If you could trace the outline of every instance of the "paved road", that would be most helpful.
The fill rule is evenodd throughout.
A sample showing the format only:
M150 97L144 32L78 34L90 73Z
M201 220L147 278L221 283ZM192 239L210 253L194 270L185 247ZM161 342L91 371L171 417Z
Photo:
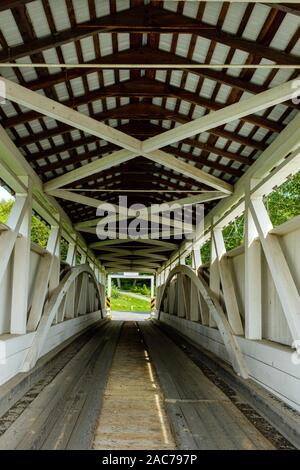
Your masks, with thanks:
M134 292L124 291L118 291L122 294L127 295L131 297L137 298L143 300L149 301L150 303L150 297L139 294L133 293Z

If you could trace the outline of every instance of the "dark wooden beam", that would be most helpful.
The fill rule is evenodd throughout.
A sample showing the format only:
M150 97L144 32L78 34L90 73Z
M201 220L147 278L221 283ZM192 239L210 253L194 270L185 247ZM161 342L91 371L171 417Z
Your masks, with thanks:
M70 165L76 165L83 162L89 163L91 158L96 157L100 159L105 156L118 148L112 144L107 144L109 145L103 146L102 150L97 149L89 152L76 155L66 159L58 159L58 161L54 162L44 165L39 165L34 169L39 175L43 176L45 172L52 171L59 169L64 169ZM31 164L36 160L29 160Z
M245 145L262 151L265 150L266 146L263 142L259 142L240 135L234 132L227 131L220 128L210 129L209 133L238 143L241 145ZM45 131L39 132L32 136L23 137L16 140L16 145L21 146L31 145L31 143L40 141L56 135L61 135L72 130L72 128L64 124L60 124L56 127ZM149 104L148 114L149 116L148 120L155 119L151 117L151 110L153 111L157 114L159 110L159 115L162 120L166 120L171 119L175 122L184 123L190 120L186 117L154 105ZM138 121L134 121L131 124L132 128L137 128L137 134L132 131L132 135L139 138L142 135L148 136L153 134L148 129L151 124L149 123L141 125L141 121L139 118ZM124 132L130 133L129 132L126 127L123 127ZM146 104L143 104L144 108L143 107L144 114ZM92 117L97 118L97 114ZM163 132L166 129L161 128ZM1 125L4 125L3 121ZM122 127L120 127L121 131Z
M102 121L110 119L126 119L139 121L143 120L147 121L152 120L169 120L181 123L186 123L191 121L187 116L178 114L173 111L152 104L144 103L134 103L123 106L92 115L93 118ZM220 128L216 128L209 130L209 133L215 135L240 143L242 145L246 145L261 150L265 149L265 145L252 139L248 139L233 132L226 131ZM32 112L23 114L19 116L6 119L0 123L6 128L9 128L21 123L24 122L24 116L30 114L33 119ZM58 126L57 131L51 130L54 132L61 134L59 126ZM65 128L65 133L69 130Z
M221 109L226 105L209 100L189 91L154 80L144 78L140 78L135 80L130 80L102 88L101 89L61 102L66 106L74 108L108 97L140 97L144 98L167 97L173 97L177 99L184 100L188 102L204 108L210 111L216 111ZM240 120L264 128L273 132L281 132L283 128L282 124L259 116L249 115ZM30 111L17 116L11 117L4 121L3 125L6 127L11 127L29 122L42 116L41 114L35 111ZM121 117L122 113L126 113L129 108L119 107L120 108L110 109L105 112L98 113L93 116L99 120L105 120L110 118L123 119L130 119L130 117ZM143 115L137 118L143 119ZM141 104L138 109L142 110ZM148 119L146 114L144 118Z
M101 185L105 177L120 178L119 172L124 175L125 181L129 174L134 174L137 181L145 175L152 175L153 180L158 179L162 176L178 180L196 187L199 186L195 181L181 175L180 176L176 175L170 170L163 167L159 168L151 163L141 158L132 161L128 164L122 164L83 179L76 185L71 185L69 186L79 188L92 181L96 181L99 186L97 180L101 180ZM204 157L199 156L199 157L192 156L187 152L179 151L178 149L173 153L186 160L195 161L196 165L201 167L206 166L213 170L218 170L231 176L236 178L241 176L244 170L236 169L218 162L211 161ZM163 179L160 183L168 184L168 181ZM50 164L46 170L51 171ZM41 168L41 172L44 172L43 168Z
M271 3L265 2L265 4L269 6L271 8L282 11L286 13L292 14L298 16L300 16L300 7L299 3Z
M95 150L88 153L79 154L76 158L72 157L47 164L42 166L38 166L35 170L41 177L44 173L52 171L59 169L65 169L66 166L73 165L77 163L88 162L90 158L96 157L101 158L107 154L107 152L103 153L99 150ZM105 152L105 148L103 147L103 148ZM117 168L118 166L113 167ZM109 146L104 146L107 147Z
M106 63L124 63L133 65L139 63L146 63L164 64L169 63L178 65L179 64L191 67L190 69L186 68L184 70L200 77L211 79L221 84L227 85L235 89L255 94L265 91L269 88L263 85L258 85L242 78L232 76L220 71L207 69L193 69L192 66L197 63L188 59L176 55L170 52L152 49L146 46L140 48L127 50L105 56ZM66 71L50 74L42 79L27 82L26 86L34 91L47 88L57 84L65 82L77 78L82 77L95 72L95 68L73 68ZM85 63L90 64L101 63L101 59L98 58ZM290 106L297 107L290 101L286 103Z
M63 135L66 133L70 132L74 129L73 128L65 124L59 123L57 126L50 129L40 131L28 136L18 138L15 140L15 144L19 147L23 147L29 145L33 143L36 143L49 138L59 135Z
M113 189L128 190L132 189L137 190L150 189L154 189L158 192L162 191L162 193L165 189L170 190L185 190L186 193L190 193L189 189L179 188L177 183L173 183L168 180L158 177L154 178L144 172L124 171L121 176L122 176L122 183L121 185L115 181L111 185L112 179L106 180L100 185L95 185L95 189L99 190L95 192L85 192L84 190L79 194L89 195L92 197L99 197L99 192L100 188L104 194L107 189ZM106 184L109 185L106 189ZM138 184L137 181L137 176L138 178ZM160 186L163 185L164 187Z
M99 142L99 139L93 136L90 136L79 139L42 151L27 153L26 157L29 162L37 161L64 152L81 147L88 144ZM249 165L249 159L240 155L214 146L196 139L184 139L182 142L193 147L212 153L218 156ZM74 159L63 159L60 163L56 162L46 166L46 168L60 168L79 161L83 161L94 156L102 156L119 148L111 143L100 147L100 155L99 150L90 152L87 154L78 154L78 158ZM149 126L152 131L147 133L147 137L151 137L165 131L162 127L149 124ZM134 126L119 126L118 129L123 131L130 135L134 135ZM174 147L169 146L163 149L171 154L174 150ZM197 161L198 157L191 155L190 160Z
M196 156L186 152L184 153L175 148L171 147L168 149L167 147L165 150L172 154L182 157L189 161L192 161L196 163L205 165L212 169L216 169L237 177L241 175L241 171L230 167L226 165L206 159L200 156ZM94 151L87 154L81 154L76 157L78 158L71 157L67 159L61 160L47 164L42 166L38 166L35 170L41 177L46 173L59 169L63 169L67 166L76 164L87 161L94 156L101 158L105 154L99 154L99 151ZM250 165L252 162L245 158L238 155L233 154L231 159L242 163L245 165ZM110 169L105 172L101 172L101 176L106 175L111 175L112 173ZM113 169L121 171L121 167L115 166ZM220 152L215 151L214 152L217 156Z
M107 176L118 177L117 174L121 172L122 174L127 175L129 171L134 173L138 179L142 174L149 174L153 176L157 173L159 179L162 175L168 178L177 180L200 189L201 189L207 186L197 182L193 179L182 175L176 175L171 169L164 167L159 167L154 164L143 157L139 157L129 162L127 162L121 165L115 166L108 170L83 178L76 184L72 183L72 184L66 186L66 188L70 187L80 189L87 183L89 188L92 181L96 185L103 184L97 180L103 179L103 175ZM212 188L206 187L210 190Z
M33 2L33 0L1 0L0 5L0 11L5 11L3 10L11 9L17 7L21 5L25 5L25 4Z
M43 151L37 152L28 152L26 156L29 162L33 162L38 160L47 158L50 156L56 155L60 153L68 151L93 143L99 142L99 139L93 136L85 137L76 140L70 141L61 145L47 149ZM85 158L90 158L93 156L104 155L113 151L119 148L119 147L113 144L107 144L102 146L98 149L92 151L87 154L85 154ZM78 159L83 160L82 154L78 154ZM66 160L63 159L61 162L63 165Z
M218 27L159 8L149 5L133 8L91 21L83 24L79 24L70 29L59 32L57 34L29 41L26 45L13 46L0 52L0 62L6 62L14 60L18 58L37 53L50 48L54 48L69 42L78 41L83 38L103 32L107 32L166 33L180 33L195 34L210 40L224 44L230 47L263 57L280 64L299 65L300 61L299 57L285 53L253 41L248 40L223 31Z
M216 168L214 165L214 161L208 160L205 158L198 156L192 154L192 153L188 152L184 152L180 151L177 147L172 146L168 146L163 149L168 153L172 154L196 163L206 164L207 161L209 166L213 168L218 169L222 168L223 169L228 167L222 164L220 168ZM230 160L238 162L244 165L245 165L249 166L252 162L247 158L237 154L231 154L231 156ZM212 153L216 154L215 152Z
M96 156L102 157L113 149L108 149L108 145L103 148L101 155L99 154L99 150L95 150L86 154L79 154L78 158L74 158L66 159L46 165L46 167L42 166L43 171L47 171L46 168L52 170L60 168L64 168L65 166L82 162ZM169 146L163 148L166 152L175 155L182 157L191 162L207 164L205 163L208 162L208 166L216 169L223 170L228 167L222 164L219 167L215 166L213 160L207 160L198 156L194 155L190 152L183 153L173 146ZM232 161L235 161L248 166L253 162L246 157L223 150L218 149L205 144L203 144L203 149L207 152L212 153L220 157L224 157ZM236 171L235 175L239 174Z

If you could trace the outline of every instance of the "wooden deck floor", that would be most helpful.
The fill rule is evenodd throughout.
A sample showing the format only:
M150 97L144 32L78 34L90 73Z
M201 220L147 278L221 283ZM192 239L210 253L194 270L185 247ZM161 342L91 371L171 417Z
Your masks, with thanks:
M59 449L90 449L97 418L101 408L102 399L113 355L119 336L122 322L108 322L93 331L91 337L87 338L83 345L56 374L49 370L36 386L40 392L35 396L34 386L22 397L2 419L10 421L10 425L0 437L0 450ZM18 408L27 403L22 412L18 414ZM62 359L65 353L61 351ZM14 414L18 416L14 420ZM34 398L30 399L33 393Z
M172 429L179 449L204 449L208 450L223 449L237 449L241 450L262 449L274 449L271 444L247 419L234 405L224 393L208 379L196 365L158 328L149 322L139 323L152 361L156 370L165 399L166 408Z
M118 344L113 359L104 396L103 404L94 439L94 449L117 449L121 450L128 449L174 449L175 445L164 409L164 401L141 337L136 322L125 322L123 326Z
M42 380L32 387L2 418L2 427L6 424L0 437L0 449L90 449L123 450L140 449L145 450L200 449L273 449L272 445L237 407L165 333L151 322L111 321L103 324L85 338L78 351L62 351L61 361L67 355L60 369L58 364L47 372Z

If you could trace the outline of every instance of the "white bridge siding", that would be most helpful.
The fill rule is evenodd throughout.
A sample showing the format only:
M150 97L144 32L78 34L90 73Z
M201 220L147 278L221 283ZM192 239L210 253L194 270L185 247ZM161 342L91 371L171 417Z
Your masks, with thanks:
M66 294L65 298L58 312L41 347L40 357L52 350L68 339L84 330L97 322L102 318L103 310L100 305L96 292L96 287L89 279L83 287L85 289L84 298L78 300L78 305L74 307L74 292L78 291L80 287L75 279L75 289L70 290L70 295ZM4 383L13 377L22 370L24 361L33 343L36 332L32 330L20 335L10 333L11 323L12 291L12 280L14 265L14 253L10 259L0 287L0 385ZM39 269L42 258L48 251L31 242L30 258L29 279L23 281L28 283L29 287L28 292L28 312L30 312L33 296L39 280ZM104 284L99 284L101 295L104 300ZM20 285L20 291L24 286Z
M2 335L0 338L0 386L12 378L21 370L24 360L33 342L35 332L31 332L25 335ZM43 347L41 357L43 356L73 336L83 331L87 328L100 320L101 311L97 311L72 319L51 326L45 343Z
M249 376L294 408L300 411L300 365L293 363L292 356L295 350L291 348L293 340L273 279L266 260L262 252L261 262L262 312L262 340L252 340L245 338L245 334L236 336L239 345L248 369ZM196 321L189 320L190 315L186 313L177 302L176 288L177 280L170 283L170 296L174 299L172 304L171 312L162 311L166 305L170 305L169 301L162 303L162 310L160 314L160 320L175 328L199 344L227 362L231 362L220 333L218 329L201 323L200 318ZM300 252L299 248L300 230L300 217L296 217L291 221L285 223L273 229L273 233L280 237L280 243L297 287L300 291ZM244 325L245 317L245 260L244 247L242 246L230 251L226 254L231 271L240 314Z
M2 283L0 283L0 335L10 333L11 309L12 291L11 287L12 285L13 263L13 256L11 256L6 272L3 279ZM32 243L31 248L30 256L29 279L29 287L28 304L31 305L32 297L34 289L35 282L37 278L37 273L39 264L42 257L45 251L36 244ZM20 285L20 290L22 287Z
M262 253L262 317L262 337L281 344L291 346L293 341L281 304L280 299L275 286L263 252ZM272 230L275 234L285 232L280 236L281 246L298 289L300 292L300 249L300 217L296 217L292 222L287 222ZM245 281L244 250L242 246L227 253L231 261L234 280L239 307L240 312L243 317L245 316L245 304L244 289Z
M300 411L300 370L299 366L292 363L291 359L292 349L266 340L257 341L249 340L238 336L238 342L245 359L249 372L249 376L277 396L296 410ZM220 334L218 330L214 328L210 328L199 323L184 319L177 316L161 312L161 321L171 326L180 332L225 361L230 363L228 355Z

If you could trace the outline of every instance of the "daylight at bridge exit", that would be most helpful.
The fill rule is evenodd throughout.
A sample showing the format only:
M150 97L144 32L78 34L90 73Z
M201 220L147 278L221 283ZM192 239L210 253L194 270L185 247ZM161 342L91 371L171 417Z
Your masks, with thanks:
M246 1L66 0L0 0L0 459L14 455L27 460L72 457L87 466L90 458L103 465L120 465L130 469L141 465L201 465L209 455L224 465L227 459L265 463L283 453L290 457L300 445L300 2ZM17 450L35 451L20 454Z

